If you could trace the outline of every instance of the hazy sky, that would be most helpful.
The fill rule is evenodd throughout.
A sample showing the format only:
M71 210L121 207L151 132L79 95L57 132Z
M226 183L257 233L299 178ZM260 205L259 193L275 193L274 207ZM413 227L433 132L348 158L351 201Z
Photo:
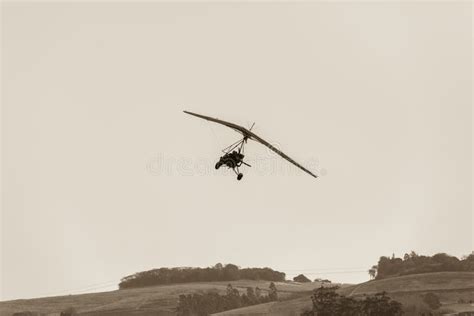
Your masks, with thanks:
M336 281L359 282L369 279L366 270L382 255L401 255L412 250L425 254L444 252L461 257L473 250L472 183L472 61L470 3L269 3L185 4L149 3L17 4L2 2L2 300L113 288L121 277L147 269L166 266L209 266L219 262L258 267L267 266L286 272L289 278L301 272L312 278L322 276ZM184 109L225 119L248 127L255 121L255 132L322 176L316 180L255 143L248 143L246 154L253 167L244 169L244 180L237 182L232 171L212 169L222 149L240 137L228 129L181 113Z

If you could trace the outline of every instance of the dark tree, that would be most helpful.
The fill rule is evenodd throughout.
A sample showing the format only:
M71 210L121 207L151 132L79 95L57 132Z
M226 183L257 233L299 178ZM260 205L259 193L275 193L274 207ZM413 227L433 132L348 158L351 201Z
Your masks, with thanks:
M432 256L422 256L413 251L409 254L404 254L403 259L394 257L393 254L391 258L384 256L380 257L377 267L376 274L376 279L413 274L450 271L474 271L474 255L462 258L461 260L453 256L443 253L439 253ZM368 273L372 276L374 271L372 269Z
M216 292L210 292L203 294L198 294L198 293L186 295L180 295L176 311L178 316L206 316L215 313L246 306L269 302L270 300L269 296L258 295L258 298L257 296L252 288L247 288L247 293L240 295L239 291L230 284L228 284L225 295L220 295ZM276 287L272 287L276 292Z
M69 307L67 308L60 313L60 316L73 316L77 315L77 312L74 307Z
M254 304L258 302L257 295L256 297L255 292L253 288L251 287L247 287L246 291L246 295L248 298L250 304Z
M374 296L368 296L363 300L356 300L352 298L341 296L336 292L337 287L321 287L314 290L312 297L313 307L311 311L306 311L301 315L308 316L332 316L336 315L345 316L397 316L402 315L402 306L400 303L390 299L385 293L379 293Z
M237 280L240 278L239 271L239 267L235 265L231 264L227 264L223 269L223 272L224 280L228 280L230 281Z
M375 279L377 274L377 265L373 265L368 271L369 274L371 279Z
M315 290L312 297L313 307L313 312L315 312L315 315L322 316L326 316L337 315L338 307L337 301L339 296L336 292L336 288L329 288L320 286L320 288Z
M269 288L269 300L272 301L277 301L278 299L278 294L277 289L274 283L272 282L271 281Z
M442 306L441 305L441 304L438 296L433 293L428 293L423 296L423 302L425 302L431 309L435 310Z
M385 292L381 292L383 293L378 293L373 296L367 296L364 301L361 302L361 309L362 315L373 316L397 316L403 314L402 307L401 303L390 299Z

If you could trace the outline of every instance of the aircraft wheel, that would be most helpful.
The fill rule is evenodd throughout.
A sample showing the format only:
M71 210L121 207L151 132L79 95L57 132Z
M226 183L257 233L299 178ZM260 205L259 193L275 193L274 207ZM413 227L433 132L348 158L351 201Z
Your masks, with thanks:
M243 176L242 172L241 174L240 172L237 176L237 180L241 180Z

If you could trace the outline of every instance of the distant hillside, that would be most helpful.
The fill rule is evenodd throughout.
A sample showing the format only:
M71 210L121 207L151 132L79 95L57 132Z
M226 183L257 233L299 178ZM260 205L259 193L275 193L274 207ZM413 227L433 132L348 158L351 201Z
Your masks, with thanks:
M175 315L179 294L204 293L211 291L216 291L221 294L225 293L228 282L208 282L168 285L156 286L134 289L127 289L108 292L43 298L0 302L0 316L10 316L16 312L29 311L40 312L46 315L58 316L61 311L72 306L82 315L93 316L120 316L133 315L140 316ZM320 285L312 283L303 284L280 282L275 282L280 298L284 300L301 296L309 296L313 288ZM247 287L260 287L265 293L269 286L270 282L266 281L241 280L229 282L241 292L245 292Z
M237 281L205 282L156 286L133 289L126 289L109 292L12 301L0 302L0 316L11 316L14 312L30 311L43 313L49 316L59 316L60 311L73 306L81 315L94 316L123 316L130 315L141 316L174 315L180 294L203 293L214 291L224 295L228 283L243 293L247 287L258 287L265 291L269 288L270 281L241 280ZM442 304L441 309L449 311L465 311L474 310L469 301L474 301L474 272L439 272L390 278L379 280L374 280L353 286L344 286L339 289L340 294L353 297L361 297L365 294L372 294L376 292L386 291L390 297L401 302L406 306L416 305L415 308L419 308L422 296L429 292L438 295ZM312 290L319 287L322 283L315 283L275 282L281 301L268 303L225 312L218 314L223 316L232 315L279 315L284 316L293 315L298 316L302 312L311 308L311 298Z
M435 272L397 277L367 282L351 288L346 288L341 292L351 296L360 297L366 294L372 294L376 292L384 291L388 292L391 297L402 303L406 307L407 315L418 315L417 310L427 308L427 305L423 303L423 296L429 293L434 293L439 299L442 304L441 311L449 312L474 311L474 305L469 303L474 301L474 272Z
M474 272L439 272L405 276L371 281L352 286L343 287L338 290L339 294L352 297L360 297L386 291L391 298L401 302L408 311L415 310L413 314L409 312L405 315L418 315L415 309L428 308L422 302L422 296L428 292L436 294L440 298L442 305L441 310L456 312L465 311L474 311L474 307L468 301L474 302ZM256 316L273 315L277 316L300 315L303 311L311 309L312 304L310 295L286 301L275 302L228 311L214 315L225 316L243 316L252 315Z
M354 296L368 294L373 294L379 292L385 291L389 293L428 291L468 289L474 290L474 272L436 272L434 273L429 273L396 277L379 280L374 280L359 284L359 285L348 287L340 290L341 294L349 296Z

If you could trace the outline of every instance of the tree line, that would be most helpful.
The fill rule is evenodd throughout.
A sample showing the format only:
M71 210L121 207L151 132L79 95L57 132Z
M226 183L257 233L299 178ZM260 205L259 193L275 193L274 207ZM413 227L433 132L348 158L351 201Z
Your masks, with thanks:
M285 280L285 273L280 272L267 268L240 268L233 264L229 264L223 265L219 263L212 267L202 268L194 268L190 267L180 268L162 268L136 273L122 278L119 284L119 289L134 288L158 285L179 283L200 282L229 281L233 281L241 279L272 281L279 282Z
M371 277L376 279L413 274L436 272L457 271L474 271L474 253L461 259L444 253L439 253L432 256L419 255L413 251L409 254L405 254L402 258L398 258L393 255L390 257L381 256L377 265L372 266L368 271L368 272Z
M233 288L231 284L228 284L225 295L220 295L216 292L210 292L203 294L198 293L185 295L180 295L177 310L177 316L206 316L215 313L238 308L248 306L265 303L278 300L278 293L275 284L271 281L268 292L268 295L263 295L261 289L256 286L255 290L251 287L247 287L246 292L241 294L237 289Z
M332 316L336 315L341 316L397 316L403 314L402 304L388 297L385 292L379 293L372 296L367 296L363 299L357 300L356 299L340 295L336 291L339 287L321 287L314 290L312 297L311 297L313 305L311 310L303 312L300 316Z

